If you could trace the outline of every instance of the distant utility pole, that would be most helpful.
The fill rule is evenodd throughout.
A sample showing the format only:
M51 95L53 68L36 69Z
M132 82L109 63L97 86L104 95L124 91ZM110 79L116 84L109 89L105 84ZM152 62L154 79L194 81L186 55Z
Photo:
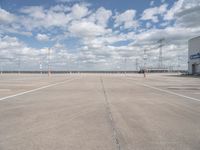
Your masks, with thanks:
M135 68L137 72L138 70L138 58L136 58Z
M148 50L144 49L144 58L143 56L144 62L144 68L143 66L144 77L146 77L146 73L147 69L146 66L147 56L146 51Z
M80 71L80 60L78 58L77 63L77 72L79 75Z
M125 74L126 76L127 68L127 58L125 57L124 61L125 65L124 63L125 67L124 65L125 69Z
M18 74L20 74L21 70L21 57L22 56L18 55Z
M48 75L49 77L51 73L50 66L50 48L48 48Z
M2 61L0 59L0 64L1 74L3 74L3 70Z
M181 57L182 56L178 55L178 66L177 70L180 70L180 63Z
M39 65L40 73L41 75L42 73L42 60L41 60Z
M71 58L72 57L68 56L67 65L69 67L67 67L70 75L71 72Z
M162 53L162 49L164 45L163 43L165 39L163 38L159 40L158 41L160 50L159 51L159 67L160 69L163 68L163 60Z

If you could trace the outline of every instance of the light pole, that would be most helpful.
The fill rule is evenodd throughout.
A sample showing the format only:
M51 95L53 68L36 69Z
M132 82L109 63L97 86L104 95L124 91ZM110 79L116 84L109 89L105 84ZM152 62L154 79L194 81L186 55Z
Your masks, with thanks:
M50 66L50 48L48 48L48 75L49 77L51 73Z
M2 65L2 61L0 61L0 63L1 75L3 74L3 70L2 67L3 69Z
M146 76L146 62L147 58L146 49L144 51L144 59L143 57L144 61L144 69L143 67L144 79Z
M21 70L21 56L19 54L18 59L18 74L20 74Z
M126 77L127 68L126 64L127 66L127 59L126 56L124 62L125 60L125 75Z
M42 74L42 63L40 62L39 66L40 70L40 74Z
M164 44L163 43L165 39L163 38L159 40L158 41L160 50L159 51L159 68L162 69L163 67L163 58L162 56L163 52L162 54Z
M135 64L136 62L135 66L136 64L135 68L137 72L138 70L138 58L136 58L136 61Z

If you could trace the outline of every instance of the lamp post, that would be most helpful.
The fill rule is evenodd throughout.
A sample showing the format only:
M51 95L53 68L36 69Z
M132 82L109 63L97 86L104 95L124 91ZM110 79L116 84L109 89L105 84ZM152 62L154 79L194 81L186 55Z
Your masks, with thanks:
M144 67L143 68L144 78L146 78L146 62L147 58L146 49L144 51L144 59L143 57L144 61Z
M48 75L49 77L51 73L50 66L50 48L48 48Z

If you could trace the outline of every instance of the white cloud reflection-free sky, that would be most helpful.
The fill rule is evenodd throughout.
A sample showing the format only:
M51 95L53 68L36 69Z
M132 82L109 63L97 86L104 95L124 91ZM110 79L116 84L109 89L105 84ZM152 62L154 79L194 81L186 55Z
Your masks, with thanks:
M121 70L126 69L131 70L135 70L136 59L138 60L139 66L143 67L143 59L144 49L147 49L147 67L157 67L159 63L158 60L159 55L158 40L164 38L163 55L163 66L183 69L187 69L187 62L188 40L193 37L200 35L200 0L139 0L124 0L122 1L110 0L37 0L33 1L29 0L0 0L0 64L2 69L7 70L17 70L19 65L22 70L39 70L40 64L42 64L43 70L47 69L47 56L48 48L51 48L51 67L55 70L111 70Z

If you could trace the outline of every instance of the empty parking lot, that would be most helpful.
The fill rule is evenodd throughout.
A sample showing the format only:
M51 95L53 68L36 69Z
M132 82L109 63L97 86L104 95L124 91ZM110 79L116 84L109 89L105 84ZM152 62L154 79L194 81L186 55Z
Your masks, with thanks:
M92 150L189 150L200 150L200 78L183 77L173 74L151 74L144 78L138 74L88 74L54 75L47 77L47 75L16 75L12 74L8 75L3 74L0 78L0 150Z

